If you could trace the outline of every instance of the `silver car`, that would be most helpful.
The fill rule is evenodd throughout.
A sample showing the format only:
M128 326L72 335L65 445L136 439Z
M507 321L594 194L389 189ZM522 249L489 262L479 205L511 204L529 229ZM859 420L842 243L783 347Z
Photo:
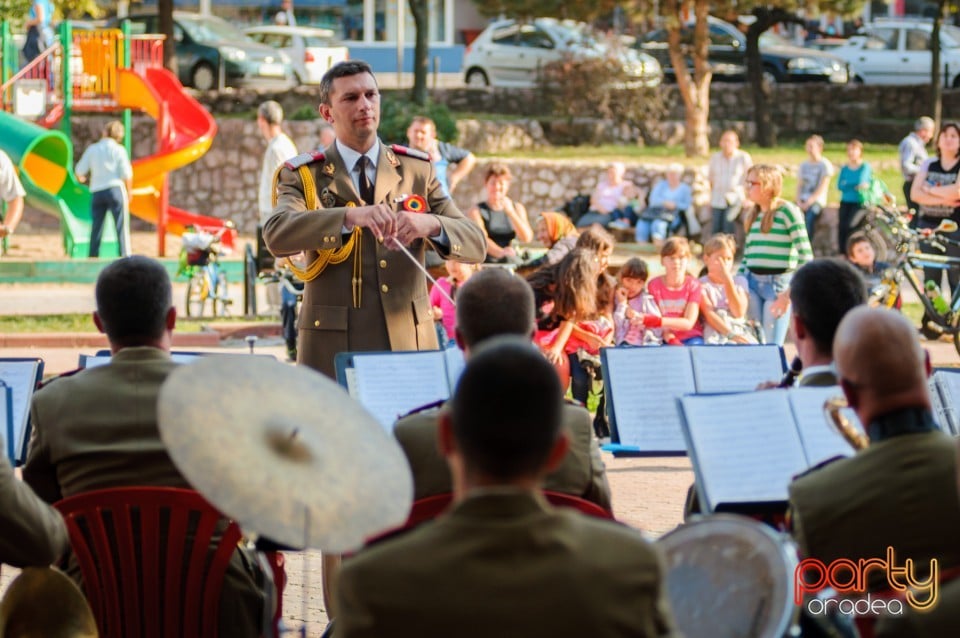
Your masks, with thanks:
M541 69L547 64L559 60L568 55L585 59L595 58L609 54L578 27L547 18L541 18L528 23L511 20L501 20L491 23L466 49L463 62L464 79L468 86L483 87L487 86L529 88L536 87ZM612 53L620 58L627 73L649 87L660 83L662 76L660 65L655 59L644 53L627 51L622 53Z
M306 27L279 25L264 25L245 29L244 33L253 40L279 50L290 58L297 84L319 84L323 75L331 66L349 58L348 49L335 39L333 30Z

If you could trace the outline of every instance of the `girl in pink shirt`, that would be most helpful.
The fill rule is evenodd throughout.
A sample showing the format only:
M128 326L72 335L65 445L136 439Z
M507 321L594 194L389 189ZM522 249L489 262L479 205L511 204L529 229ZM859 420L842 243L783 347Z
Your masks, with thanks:
M446 295L455 300L457 290L479 267L475 264L466 264L446 259L445 266L449 276L438 279L436 285L431 288L429 297L435 321L440 322L445 335L440 335L438 329L438 336L445 337L440 339L441 344L450 345L454 339L455 318L456 312L455 306L437 288L439 287Z
M701 296L701 283L687 271L691 254L688 241L681 237L672 237L665 242L661 250L661 262L665 269L665 274L650 281L647 288L660 309L662 316L644 315L644 326L652 328L662 327L664 343L674 345L698 345L704 343L701 328L698 322Z

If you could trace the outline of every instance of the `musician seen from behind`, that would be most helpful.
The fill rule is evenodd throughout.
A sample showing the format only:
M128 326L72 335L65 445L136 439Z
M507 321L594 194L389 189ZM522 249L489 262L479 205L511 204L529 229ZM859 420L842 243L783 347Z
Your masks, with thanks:
M414 261L422 265L428 245L443 257L472 264L484 261L485 239L482 230L464 216L443 192L428 154L397 145L387 146L376 136L380 117L380 92L369 64L357 59L335 64L321 79L319 114L335 129L336 141L324 151L306 153L289 160L279 172L274 213L264 224L264 239L269 250L278 258L307 251L308 266L293 270L306 284L299 322L299 362L334 378L334 356L340 351L425 350L438 348L425 277Z
M473 275L460 289L457 298L455 340L468 359L475 348L490 338L507 335L531 339L536 329L533 292L528 282L502 269L487 269ZM592 432L592 418L587 410L577 403L569 402L564 405L562 415L563 427L568 437L570 450L558 467L544 478L544 488L584 498L611 511L610 490L596 439ZM449 409L449 404L433 404L414 411L396 423L392 431L405 452L414 477L414 498L419 499L434 495L448 493L452 490L451 473L437 445L438 423L442 414ZM490 400L497 400L496 395L490 394Z
M903 567L905 559L912 559L917 577L925 579L933 558L938 561L941 573L960 565L960 515L955 444L952 438L940 430L933 418L926 382L930 369L929 358L919 344L915 328L898 312L861 306L850 311L840 323L833 344L835 364L844 395L866 430L870 443L851 457L819 466L795 479L789 488L793 533L803 558L814 558L828 564L835 560L887 559L888 547L894 550L898 567ZM886 570L874 569L867 575L870 592L889 588Z
M102 270L95 285L96 309L92 318L98 329L106 334L112 355L110 363L57 377L34 394L31 409L32 432L23 473L24 480L47 503L94 490L134 486L192 488L173 463L159 433L157 421L157 400L160 388L175 365L169 351L176 319L169 276L161 262L140 255L118 259ZM262 576L253 566L253 559L236 551L226 572L219 613L219 635L254 638L260 634L264 612L264 597L260 584ZM70 572L79 582L79 572L72 566Z
M340 638L426 636L552 638L556 636L642 637L675 635L664 587L664 565L661 553L636 531L614 522L588 517L572 509L551 507L539 491L545 476L560 464L570 442L563 428L563 393L554 368L525 336L493 338L472 353L449 406L440 416L438 441L451 469L455 502L447 513L409 532L369 546L344 562L339 591L340 613L335 631Z
M797 384L801 386L837 386L838 381L834 367L833 344L837 328L844 316L852 309L866 303L867 293L863 277L847 261L831 258L819 258L805 264L796 271L791 281L790 296L793 312L792 318L797 356L803 364Z

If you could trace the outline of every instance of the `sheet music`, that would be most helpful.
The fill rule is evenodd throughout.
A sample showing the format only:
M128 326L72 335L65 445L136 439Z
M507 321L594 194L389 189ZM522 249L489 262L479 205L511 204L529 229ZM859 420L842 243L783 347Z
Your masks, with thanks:
M460 377L465 369L466 363L463 352L458 347L454 346L443 350L446 368L447 378L450 395L452 396Z
M854 450L827 420L829 418L823 409L824 402L828 399L843 395L840 386L829 386L827 387L797 387L788 391L791 406L809 467L836 456L853 456ZM848 410L843 413L858 427L859 422L855 414Z
M806 458L794 422L786 391L772 390L742 394L684 396L681 400L684 432L691 447L691 455L700 490L711 512L721 503L787 501L787 488L793 476L807 467Z
M606 368L604 372L611 395L608 399L613 407L615 420L621 444L639 447L643 451L682 451L686 450L675 398L696 391L688 349L681 347L641 347L637 348L604 348Z
M354 354L354 365L356 379L357 399L389 432L399 416L421 406L440 400L447 400L450 395L444 356L441 351L424 351L380 354Z
M111 360L111 355L104 355L98 354L96 355L81 355L80 367L87 369L97 367L108 364ZM185 364L194 362L201 356L206 356L200 353L187 353L171 352L171 358L175 363ZM272 355L257 355L260 356L274 356Z
M939 371L928 377L928 390L931 402L931 410L935 420L942 430L951 434L953 427L950 416L947 412L947 408L944 403L942 395L943 392L940 387L939 376Z
M960 420L957 413L957 405L960 398L960 372L938 370L934 375L940 391L940 400L944 417L938 421L945 430L954 435L960 434Z
M13 417L12 388L6 385L0 385L0 442L2 442L2 452L0 456L5 455L10 461L11 468L16 465L17 451L8 439L13 430Z
M0 360L0 379L12 389L13 419L13 444L14 456L19 456L24 447L24 437L29 415L30 401L36 386L39 362L35 360ZM5 427L3 433L3 438L6 439ZM12 464L18 459L11 459ZM6 423L5 419L2 423Z
M700 394L754 391L760 383L768 381L778 381L784 373L782 355L779 345L765 345L728 347L730 346L693 346L689 348L697 391Z

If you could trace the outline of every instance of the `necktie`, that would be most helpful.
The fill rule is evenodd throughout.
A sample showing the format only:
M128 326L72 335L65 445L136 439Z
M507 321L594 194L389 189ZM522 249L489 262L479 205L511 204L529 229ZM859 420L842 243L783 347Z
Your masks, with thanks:
M359 171L359 194L365 205L374 205L374 188L367 173L367 167L370 162L369 158L363 154L357 162L357 166Z

